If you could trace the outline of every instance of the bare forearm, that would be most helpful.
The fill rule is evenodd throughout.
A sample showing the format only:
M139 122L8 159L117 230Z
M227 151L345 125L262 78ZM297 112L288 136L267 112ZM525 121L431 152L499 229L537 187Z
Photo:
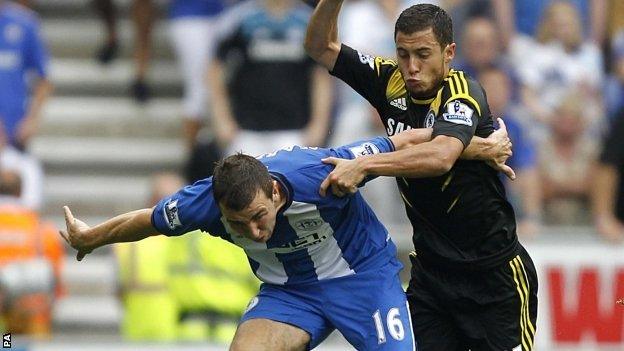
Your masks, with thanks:
M494 12L496 16L494 17L497 19L497 23L501 31L501 36L503 43L504 48L508 48L515 31L515 21L513 5L512 1L508 0L494 0L493 3Z
M413 178L439 176L449 171L462 151L463 145L457 138L438 136L433 141L409 147L394 152L377 154L358 159L366 175L405 177ZM444 138L439 141L438 138Z
M516 189L522 200L523 211L525 216L526 217L538 220L541 218L542 209L541 200L541 191L539 175L535 168L531 168L523 171L517 176L519 181Z
M38 119L41 113L44 104L47 100L53 90L52 84L46 79L42 79L36 84L28 111L27 115L29 118Z
M474 136L469 145L463 152L460 157L461 159L472 160L489 160L493 158L496 151L496 144L490 140L480 137ZM400 133L390 137L394 145L396 150L401 150L416 145L430 141L433 129L431 128L415 128Z
M463 152L460 157L461 159L472 160L489 160L493 158L493 154L496 150L495 149L496 145L491 141L487 139L475 136L471 140L470 144L466 148Z
M596 166L595 174L593 181L594 186L592 193L592 204L594 215L597 217L606 217L613 216L615 205L615 197L618 178L617 172L614 167L608 165L600 164Z
M339 50L339 46L337 25L338 17L343 1L344 0L321 0L317 6L310 19L307 29L305 44L306 50L311 57L318 62L322 63L327 69L333 69L333 63L330 68L328 65L332 60L327 60L324 56L330 47L334 46L334 50Z
M222 64L215 60L208 71L208 82L212 95L212 101L211 101L213 120L215 124L224 123L234 123L234 119L232 115L224 77Z
M414 128L389 137L392 142L394 146L395 150L402 150L420 144L431 141L432 128Z
M593 1L590 3L591 25L591 38L598 46L602 45L606 34L607 28L606 24L607 22L608 1Z
M134 211L119 215L89 229L89 233L88 237L94 241L88 246L99 247L113 243L126 242L132 242L141 240L147 237L159 234L151 224L151 216L153 209L149 208Z
M330 120L331 107L333 103L333 83L330 76L326 71L319 67L315 67L313 74L312 105L311 110L311 118L310 123L323 130L328 131Z

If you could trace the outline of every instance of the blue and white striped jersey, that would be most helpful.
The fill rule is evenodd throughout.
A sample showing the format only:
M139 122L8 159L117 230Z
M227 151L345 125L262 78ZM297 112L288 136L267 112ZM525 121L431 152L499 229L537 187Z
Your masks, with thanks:
M334 149L294 147L258 157L266 165L272 177L280 183L287 195L287 202L278 213L273 234L266 243L255 242L235 232L223 218L213 196L212 187L212 178L201 180L160 201L153 211L152 223L159 232L172 236L198 229L232 242L245 250L253 271L259 279L267 283L283 285L307 283L350 275L382 267L387 263L396 259L396 248L385 228L359 193L346 197L336 197L330 194L325 197L319 195L320 184L334 167L322 163L321 159L327 157L353 158L361 155L393 151L393 145L387 137L377 137Z

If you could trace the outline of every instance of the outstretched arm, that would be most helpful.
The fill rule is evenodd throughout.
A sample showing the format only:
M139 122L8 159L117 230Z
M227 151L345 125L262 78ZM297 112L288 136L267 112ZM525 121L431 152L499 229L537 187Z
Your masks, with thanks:
M427 177L436 176L446 173L453 165L459 156L465 159L477 159L485 161L496 170L504 173L511 179L515 179L515 172L504 163L511 154L511 145L504 122L499 118L500 129L491 134L488 138L473 138L470 145L462 153L463 145L459 139L441 135L431 140L431 129L412 129L390 137L395 147L395 152L377 154L350 160L331 157L322 161L337 166L321 184L320 194L324 196L331 185L334 194L340 196L355 192L359 183L367 176Z
M469 144L460 156L461 159L470 160L479 160L484 161L494 169L502 172L511 179L515 179L515 172L508 166L504 164L512 154L512 144L509 138L505 123L501 118L497 118L500 128L486 138L474 136ZM396 150L402 150L431 140L432 128L423 128L421 129L411 129L390 137L394 145Z
M81 261L88 254L92 252L96 248L113 243L138 241L150 236L160 235L152 225L151 218L153 210L152 208L137 210L123 214L110 219L96 226L92 227L74 217L69 207L63 206L66 224L66 229L59 232L68 244L78 251L76 260Z
M305 48L309 56L319 64L331 71L333 69L341 49L341 45L338 39L337 25L338 17L343 1L344 0L320 0L310 19L307 29L305 41Z

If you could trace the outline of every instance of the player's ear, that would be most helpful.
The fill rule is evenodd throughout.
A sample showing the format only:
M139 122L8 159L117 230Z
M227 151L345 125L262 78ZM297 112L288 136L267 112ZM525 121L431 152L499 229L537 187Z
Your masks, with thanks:
M279 185L277 181L276 180L272 180L272 198L275 202L278 198L279 196Z
M444 58L444 62L447 64L449 64L453 59L455 55L456 45L455 43L447 44L443 51Z

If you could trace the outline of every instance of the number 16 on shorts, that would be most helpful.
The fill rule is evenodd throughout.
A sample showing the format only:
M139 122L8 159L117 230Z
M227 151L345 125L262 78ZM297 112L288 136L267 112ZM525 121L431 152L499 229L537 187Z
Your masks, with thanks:
M389 337L399 342L405 341L407 343L412 343L410 350L417 350L415 343L413 339L411 321L411 317L409 312L401 311L401 309L397 307L392 307L386 312L379 309L371 316L374 322L377 335L377 340L379 345L385 344L388 340ZM409 307L407 306L406 310L409 311ZM407 319L408 323L403 323Z

